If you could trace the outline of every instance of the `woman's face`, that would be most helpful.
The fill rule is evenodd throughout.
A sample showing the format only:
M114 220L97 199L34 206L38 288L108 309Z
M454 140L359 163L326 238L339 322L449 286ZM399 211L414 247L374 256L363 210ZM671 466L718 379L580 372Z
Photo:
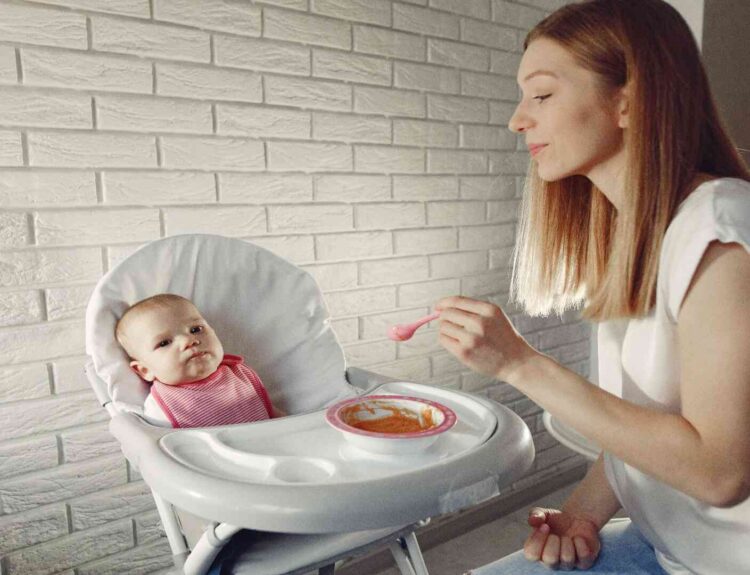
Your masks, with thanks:
M613 171L607 167L619 168L624 158L624 129L627 125L627 115L622 90L610 90L607 94L599 84L597 76L577 64L570 53L557 42L541 37L529 45L523 56L519 67L518 80L523 96L509 122L509 128L516 133L524 134L533 160L537 162L539 176L546 181L556 181L572 175L583 175L593 179L597 171Z

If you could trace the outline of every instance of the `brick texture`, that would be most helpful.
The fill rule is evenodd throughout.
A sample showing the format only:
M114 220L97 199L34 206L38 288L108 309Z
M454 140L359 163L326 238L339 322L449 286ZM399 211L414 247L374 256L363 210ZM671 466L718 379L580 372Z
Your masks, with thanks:
M437 343L435 324L404 345L386 339L387 326L421 317L442 296L460 293L500 303L507 302L510 262L517 225L519 183L529 160L507 125L518 95L514 79L525 32L564 0L135 0L18 0L0 3L0 408L0 574L57 573L68 575L165 572L172 560L148 490L107 431L108 414L98 405L83 376L85 307L92 289L102 275L144 243L171 234L208 232L249 239L307 269L321 286L349 363L399 378L479 393L510 405L532 425L540 455L531 474L513 488L527 487L576 460L540 430L539 408L507 385L469 372ZM589 328L571 313L561 318L529 319L510 307L517 328L544 351L582 374L589 368Z

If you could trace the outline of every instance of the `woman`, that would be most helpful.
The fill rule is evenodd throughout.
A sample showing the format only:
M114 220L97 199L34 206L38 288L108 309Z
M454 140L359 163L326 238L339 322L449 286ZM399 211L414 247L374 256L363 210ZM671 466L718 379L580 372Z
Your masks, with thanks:
M584 317L599 323L600 389L529 346L495 305L461 297L441 299L440 342L470 368L510 383L560 420L601 446L604 452L561 510L532 509L528 520L532 530L523 551L472 572L478 575L548 573L547 567L590 569L592 573L688 573L733 575L750 572L750 270L750 174L721 125L694 40L683 18L662 0L595 0L563 7L534 28L527 37L517 78L524 94L508 126L526 138L532 157L514 266L513 294L530 314L557 312L582 304ZM622 505L633 523L604 526Z

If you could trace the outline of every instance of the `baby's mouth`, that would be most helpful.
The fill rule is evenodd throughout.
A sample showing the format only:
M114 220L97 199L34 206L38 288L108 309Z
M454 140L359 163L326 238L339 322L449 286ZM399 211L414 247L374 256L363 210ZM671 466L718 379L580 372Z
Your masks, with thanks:
M189 361L200 358L204 357L204 356L208 355L208 352L204 351L200 352L198 352L192 355L188 360Z

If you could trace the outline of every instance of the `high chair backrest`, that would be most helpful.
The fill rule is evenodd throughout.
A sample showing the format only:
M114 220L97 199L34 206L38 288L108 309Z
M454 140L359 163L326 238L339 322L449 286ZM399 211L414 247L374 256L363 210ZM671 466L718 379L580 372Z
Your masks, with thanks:
M260 376L267 388L272 402L290 414L317 409L353 393L345 378L345 362L343 352L330 325L327 309L317 285L308 273L268 251L245 241L210 235L181 235L158 240L145 245L115 267L100 280L91 297L86 314L86 350L116 409L141 412L150 388L129 368L129 359L115 339L114 331L117 320L130 305L157 293L173 293L191 299L218 335L226 353L241 355Z

